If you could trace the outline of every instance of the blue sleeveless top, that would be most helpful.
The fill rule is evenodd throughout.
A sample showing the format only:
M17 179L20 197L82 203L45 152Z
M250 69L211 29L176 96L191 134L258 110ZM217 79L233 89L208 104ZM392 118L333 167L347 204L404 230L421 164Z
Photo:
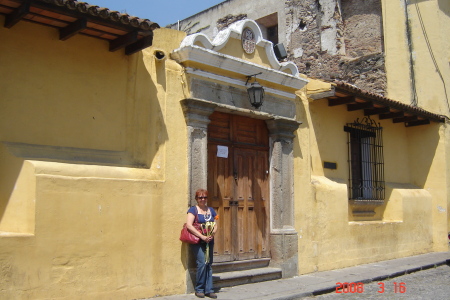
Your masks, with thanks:
M208 208L210 215L199 214L197 211L197 207L195 206L191 206L187 212L193 214L195 217L198 213L198 223L215 222L215 218L217 214L213 208L209 207Z

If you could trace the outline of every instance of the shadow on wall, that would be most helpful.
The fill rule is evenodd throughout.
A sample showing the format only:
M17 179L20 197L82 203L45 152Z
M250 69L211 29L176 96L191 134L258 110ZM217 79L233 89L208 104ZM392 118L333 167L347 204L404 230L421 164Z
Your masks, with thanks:
M411 173L411 183L421 188L423 188L430 181L437 180L438 176L432 176L431 169L433 162L438 165L439 162L446 163L440 159L445 159L444 155L440 155L438 147L440 139L439 130L441 125L437 123L431 123L433 124L408 128L409 140Z
M1 142L0 144L0 206L0 231L10 231L8 226L4 227L4 218L8 205L16 186L16 183L23 165L23 159L12 157L8 152L5 146Z
M145 99L136 97L136 102L137 106L133 112L137 114L142 114L141 119L152 118L145 122L143 127L137 127L134 132L138 139L133 142L141 145L140 150L135 154L135 165L142 165L148 168L152 166L152 163L158 151L159 147L165 143L169 139L166 127L164 121L163 111L158 100L158 85L167 93L166 60L158 58L159 52L155 52L154 57L156 61L155 66L156 75L154 79L146 68L144 61L144 57L141 51L139 57L138 74L143 74L143 76L137 80L140 85L146 88L145 95L149 95ZM138 125L142 122L134 122Z
M450 2L447 0L438 0L438 6L440 10L450 17ZM429 0L409 0L407 4L410 5L418 4L422 2L432 2ZM403 0L405 1L407 0Z
M157 89L154 80L165 86L164 73L158 73L158 78L152 80L151 76L144 66L142 52L130 59L128 78L127 91L118 88L116 93L130 95L124 101L125 110L110 109L105 105L100 105L92 101L77 101L77 108L71 110L69 105L65 108L49 114L47 118L36 119L40 122L28 122L20 127L16 127L10 137L15 142L1 141L0 147L0 231L34 233L34 211L35 187L29 185L34 184L35 173L24 170L27 160L63 163L77 165L110 166L150 169L159 149L168 139L167 131L163 121L162 110L156 97ZM45 145L45 138L40 145L38 139L32 140L32 144L23 138L30 132L44 133L46 126L60 128L52 133L52 141L61 141L61 144ZM72 125L93 111L95 111L105 120L102 125L98 125L99 119L84 123L83 132L88 133L88 138L81 133L73 134L76 130ZM122 149L112 150L108 148L116 142L116 137L120 132L126 132L126 141ZM83 139L96 139L101 139L96 149L84 148ZM34 113L32 109L27 107L27 109L15 110L24 115L30 115ZM23 216L28 225L17 225L21 221L13 220ZM48 111L52 110L53 99L40 105L48 105ZM109 132L105 132L104 128L108 121L111 126ZM59 119L55 116L64 113L66 118ZM114 122L118 116L126 122ZM46 82L46 86L51 89L53 82ZM101 103L107 103L109 99L103 99ZM14 119L22 116L8 116ZM67 144L76 145L68 148ZM26 215L31 214L32 219ZM14 229L19 226L19 230ZM26 209L27 213L22 212Z
M445 13L446 15L450 17L450 2L447 0L438 0L439 9Z
M346 175L348 170L347 161L347 136L343 128L347 122L346 115L346 108L342 106L343 107L329 108L327 100L318 100L310 103L311 121L310 125L312 137L311 139L315 139L317 144L315 149L311 149L312 156L317 156L312 162L312 170L314 175L320 175L323 171L323 176L333 181L347 181ZM328 169L323 167L324 161L336 163L336 169Z
M311 104L311 129L312 141L314 137L317 142L317 149L311 148L313 175L322 175L335 182L348 183L349 172L348 167L348 150L347 146L348 138L343 129L344 125L355 116L346 111L345 107L329 109L325 100L319 100ZM398 181L405 184L402 188L422 189L433 184L440 179L436 173L436 169L439 164L445 164L445 157L442 150L438 148L440 139L439 130L441 125L437 123L431 123L433 124L406 128L405 135L401 134L398 138L404 139L408 147L402 150L404 156L408 158L405 162L406 166L398 166L408 168L409 175ZM377 207L377 214L370 219L384 220L386 205L391 196L390 190L386 190L385 201L385 205L381 206L374 201L369 205L363 209L358 209L358 211L363 211ZM332 170L324 169L322 165L324 161L337 162L337 168ZM385 146L384 151L385 163L398 163L392 160L388 162L386 160L387 153L393 154L393 149ZM391 128L386 122L386 129L396 133L396 126L403 126L400 124L393 124ZM385 179L390 177L386 173L386 164L385 167ZM354 203L355 207L364 203ZM351 212L350 208L349 206L349 215Z
M303 132L307 132L308 129L309 131L309 126L307 114L307 110L309 110L309 107L306 107L302 100L297 98L295 101L296 101L296 111L297 121L303 122L301 123L299 127L294 133L296 135L293 141L294 141L293 146L293 150L294 158L298 158L303 159L304 155L302 149L302 144L304 137L298 136Z
M142 52L137 58L138 62L136 72L134 72L135 64L131 63L126 90L118 89L117 94L130 94L125 101L111 110L107 105L108 99L103 99L102 105L88 101L78 101L76 110L70 110L70 105L53 114L55 115L64 114L65 118L61 120L51 115L46 119L24 126L13 135L18 137L19 141L15 142L3 141L7 148L14 156L32 160L76 164L141 168L149 168L160 146L168 139L167 134L163 121L162 110L156 98L157 89L149 73L142 64ZM24 133L33 131L45 132L45 123L61 129L52 133L52 141L61 141L61 144L49 145L37 142L29 143L20 141ZM76 131L73 127L79 125L78 120L92 112L96 111L102 118L94 118L92 122L84 122L84 128L76 135L72 133ZM125 135L125 141L122 145L118 141L117 135ZM101 142L94 142L91 148L88 143L97 139ZM21 113L32 114L32 110ZM48 111L53 102L49 101ZM109 129L104 131L109 123ZM74 146L65 146L69 144Z

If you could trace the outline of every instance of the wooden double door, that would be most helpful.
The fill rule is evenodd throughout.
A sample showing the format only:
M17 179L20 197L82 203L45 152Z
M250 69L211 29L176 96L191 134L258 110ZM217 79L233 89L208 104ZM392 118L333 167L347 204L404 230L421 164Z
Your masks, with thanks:
M263 120L253 119L245 117L216 112L210 116L211 122L208 128L208 190L209 194L208 205L214 208L219 213L219 228L215 240L214 254L216 262L252 259L256 258L271 257L268 245L269 230L269 142L267 126Z

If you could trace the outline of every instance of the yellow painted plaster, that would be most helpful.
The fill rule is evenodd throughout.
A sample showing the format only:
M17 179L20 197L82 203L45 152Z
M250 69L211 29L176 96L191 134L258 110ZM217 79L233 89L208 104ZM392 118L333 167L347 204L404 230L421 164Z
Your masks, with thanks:
M0 233L5 232L21 234L34 234L35 228L35 204L36 186L33 166L28 162L8 154L4 146L0 145L0 164L3 166L0 170L0 178L2 179L0 183L0 196L3 201L0 202ZM8 201L3 200L8 198Z
M308 79L309 81L307 85L306 86L306 91L307 95L312 95L324 92L327 92L331 90L332 84L328 82L326 82L319 80L312 79Z
M264 47L258 46L255 47L255 51L253 53L249 54L243 51L242 45L242 41L234 38L230 38L225 46L217 52L228 55L248 61L265 67L272 68L270 64Z
M438 164L440 173L432 172L425 178L421 178L427 172L420 172L420 168L411 171L412 181L425 186L439 184L433 188L427 187L434 196L433 201L440 199L447 199L446 203L434 203L433 215L436 222L433 226L440 227L439 232L434 232L434 240L439 242L435 245L436 249L446 249L442 239L446 231L450 232L450 213L448 209L450 205L449 187L450 165L443 157L449 158L450 138L448 131L448 118L450 114L450 67L450 41L447 37L450 30L450 2L445 0L427 1L393 1L383 0L382 3L388 97L409 104L416 100L418 106L432 112L446 116L447 124L441 126L439 135L436 137L437 128L427 136L417 135L427 140L433 139L431 145L415 138L415 142L425 147L435 147L421 152L414 150L416 155L408 157L412 165L420 164L422 158L428 165L426 170L434 171L435 167L429 168ZM441 217L447 213L447 229L441 224ZM408 46L407 29L407 21L410 26L410 37ZM410 129L408 134L417 132L417 129ZM416 92L415 98L413 92L414 85ZM426 153L426 157L420 153Z
M186 247L177 240L188 206L187 127L179 101L190 96L189 80L182 67L170 58L169 53L178 47L185 34L168 29L156 29L152 47L132 56L125 56L121 51L110 53L106 42L78 35L65 42L60 42L54 29L23 22L10 29L0 28L0 35L7 42L0 44L0 78L0 100L4 109L0 112L0 217L0 298L36 299L60 297L64 289L64 299L145 298L186 292ZM294 140L295 227L299 236L299 274L325 270L445 249L446 241L443 235L448 217L448 173L449 138L445 126L436 124L411 128L386 120L380 122L384 129L386 203L377 209L375 217L362 220L349 215L347 151L347 137L342 126L364 116L359 112L347 112L345 106L329 108L325 100L309 101L307 94L327 91L332 85L314 81L296 94L296 119L302 122ZM408 70L408 61L403 52L405 45L395 48L395 38L401 40L402 32L387 33L387 69ZM406 103L410 95L398 91L408 87L408 79L394 77L388 77L389 93ZM53 160L51 146L61 147L69 151L82 150L92 162L68 156L66 161ZM224 53L242 58L244 53L235 40L223 49ZM95 160L109 152L118 153L125 159L106 164ZM391 4L384 0L383 13L389 26L397 21L390 13ZM268 63L260 48L255 55L244 59L264 65ZM337 170L323 169L323 161L337 162ZM11 143L20 143L26 155L18 155ZM29 145L42 147L39 157L29 158L37 150Z
M167 29L155 31L154 46L132 56L125 56L123 51L109 52L107 42L78 35L64 42L58 40L58 33L55 29L20 21L12 29L0 28L2 39L0 46L0 98L2 108L0 130L0 299L29 299L52 298L77 299L135 299L185 292L186 249L176 236L183 224L188 204L187 177L187 146L184 117L179 101L188 93L182 68L167 55L180 44L185 34ZM53 148L70 153L82 153L83 158L67 154L64 162L51 156L58 152ZM102 154L120 153L116 162L102 162ZM166 53L166 58L159 61L154 55L156 50Z
M406 22L404 1L396 1L382 0L383 27L386 76L387 76L387 94L389 98L397 100L407 104L411 103L412 96L410 78L409 50L406 32Z
M294 148L295 204L296 228L299 234L299 274L346 267L366 263L436 251L446 251L448 247L446 238L448 201L446 177L448 170L444 125L434 124L407 129L401 124L395 124L390 120L377 120L383 128L384 171L386 184L386 198L384 204L376 209L374 217L357 218L353 216L350 208L347 191L348 173L347 134L343 129L345 124L364 117L360 111L348 112L345 106L328 107L327 100L311 100L306 97L315 92L327 92L327 85L311 80L304 92L297 93L301 98L298 115L304 123L298 130ZM337 162L337 170L332 170L323 168L323 161Z
M383 0L382 5L387 79L388 97L410 104L414 98L412 86L415 86L417 105L432 112L450 116L449 96L450 74L449 64L450 50L448 39L444 36L450 31L449 2L440 0L436 1L393 1ZM407 32L407 21L410 25L409 47ZM412 55L409 54L412 49Z

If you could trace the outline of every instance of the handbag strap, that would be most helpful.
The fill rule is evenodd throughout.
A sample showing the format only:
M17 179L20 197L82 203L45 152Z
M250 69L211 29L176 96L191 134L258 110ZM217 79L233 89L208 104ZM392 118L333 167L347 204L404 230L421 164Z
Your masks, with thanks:
M198 210L196 205L195 207L195 211L196 211L194 223L198 223L199 225L198 216Z

